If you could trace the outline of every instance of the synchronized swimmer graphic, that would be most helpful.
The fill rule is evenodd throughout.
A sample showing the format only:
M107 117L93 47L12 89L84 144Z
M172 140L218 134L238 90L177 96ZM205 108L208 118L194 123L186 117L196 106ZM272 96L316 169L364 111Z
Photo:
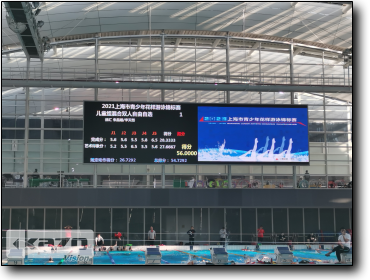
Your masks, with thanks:
M308 162L309 158L308 151L303 152L291 153L293 144L293 140L291 137L289 140L289 144L288 148L284 151L285 139L284 135L282 138L282 142L280 147L275 148L275 138L272 139L270 149L268 149L270 139L267 135L265 145L257 150L258 143L258 139L255 137L254 145L253 149L247 151L231 149L225 149L226 144L226 140L220 145L218 145L218 148L206 148L198 150L198 161L218 161L251 162L274 162L278 161L283 162Z

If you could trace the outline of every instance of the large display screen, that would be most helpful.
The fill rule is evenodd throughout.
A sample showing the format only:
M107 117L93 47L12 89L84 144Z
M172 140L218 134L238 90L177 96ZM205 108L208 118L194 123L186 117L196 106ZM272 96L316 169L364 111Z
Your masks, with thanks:
M306 105L236 105L226 104L148 103L106 102L84 101L84 163L108 163L173 164L209 164L213 163L270 164L309 165L308 119L308 110Z

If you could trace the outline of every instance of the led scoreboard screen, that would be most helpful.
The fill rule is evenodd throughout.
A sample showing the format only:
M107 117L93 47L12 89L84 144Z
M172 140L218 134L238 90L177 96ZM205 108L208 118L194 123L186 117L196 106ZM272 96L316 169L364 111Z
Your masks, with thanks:
M270 164L309 165L308 116L308 109L306 105L234 105L228 104L150 103L84 101L84 163L129 163L152 164L160 163L171 164L206 164L215 163Z

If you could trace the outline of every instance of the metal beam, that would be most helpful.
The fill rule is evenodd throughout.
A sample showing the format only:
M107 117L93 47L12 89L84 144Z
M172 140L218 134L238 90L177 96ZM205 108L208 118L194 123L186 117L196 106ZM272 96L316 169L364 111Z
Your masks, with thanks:
M177 38L174 46L174 51L176 51L182 39L183 38ZM185 32L186 31L182 31L178 34L184 34Z
M164 75L165 63L164 58L165 48L164 50L165 45L164 36L165 36L164 32L162 32L161 37L161 81L163 84L164 80ZM165 92L164 88L161 88L161 101L164 102L165 100Z
M220 39L215 39L212 45L212 49L209 51L211 52L215 51L214 50L220 42L222 40Z
M248 56L247 54L248 57L252 55L252 54L258 46L259 46L260 42L256 42L252 47L253 49L249 51Z
M315 92L338 93L352 93L352 86L341 86L319 85L294 85L286 84L238 84L234 83L228 84L219 84L209 83L205 84L201 83L194 84L190 83L168 83L162 82L158 83L144 82L119 82L85 81L71 81L49 80L16 80L2 79L2 87L41 87L56 88L60 87L67 88L101 88L124 89L141 89L164 90L193 90L216 91L230 91L277 92L281 91L286 92Z
M343 5L342 8L342 14L346 14L352 7L352 5L350 4L346 4L348 5Z
M56 44L54 44L52 47L54 55L58 54L57 53L57 48ZM55 38L52 38L50 39L51 43L55 43L55 42Z
M303 49L304 48L299 47L295 49L293 53L293 57L299 54Z

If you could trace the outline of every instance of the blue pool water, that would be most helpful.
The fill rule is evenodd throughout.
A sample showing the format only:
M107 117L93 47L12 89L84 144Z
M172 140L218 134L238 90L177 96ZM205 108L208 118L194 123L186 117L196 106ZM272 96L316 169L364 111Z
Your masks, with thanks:
M105 252L95 252L94 261L94 265L145 265L145 251L139 251L125 252L119 251L112 251L108 254ZM177 265L186 264L192 260L196 264L203 262L211 261L211 255L209 250L201 250L197 251L161 251L162 255L161 265ZM35 255L28 255L25 260L25 265L77 265L77 259L72 257L63 261L63 257L47 253L42 253L35 258ZM260 259L265 256L275 261L276 257L273 250L250 251L236 250L228 250L229 256L229 262L233 261L237 264L245 264L246 260L255 261L257 258ZM330 257L326 257L324 252L320 253L314 250L294 250L293 253L296 261L307 260L316 262L318 264L328 262L334 263L336 261L336 257L333 252ZM53 256L53 262L49 264L48 259Z

